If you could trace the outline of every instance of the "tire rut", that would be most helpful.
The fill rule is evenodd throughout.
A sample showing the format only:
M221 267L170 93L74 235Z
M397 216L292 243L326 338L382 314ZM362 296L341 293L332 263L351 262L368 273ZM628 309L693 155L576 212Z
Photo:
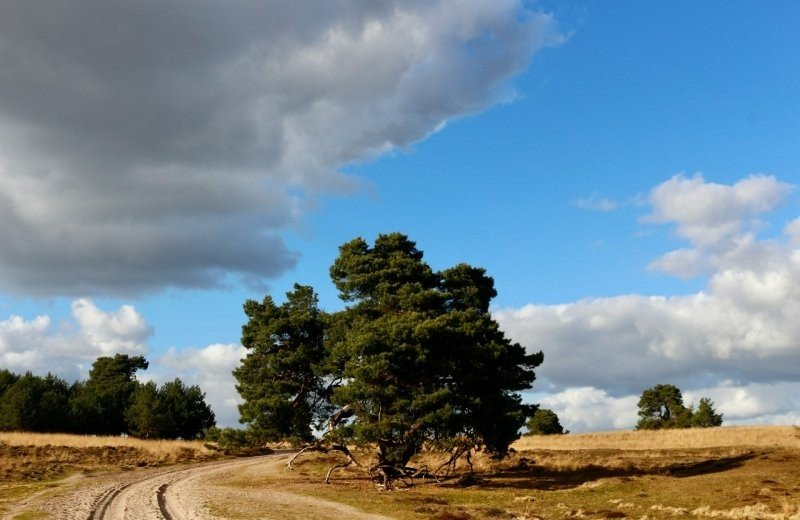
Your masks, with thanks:
M171 485L230 468L244 465L257 464L274 455L241 459L221 461L201 465L169 470L142 476L122 482L118 482L110 489L103 492L93 501L87 520L179 520L201 518L205 516L200 510L184 511L188 504L182 504L179 497L173 496ZM86 516L70 516L67 518L85 520Z
M165 495L168 484L163 484L158 488L157 495L157 502L161 513L165 520L174 520L172 516L169 512L167 508L166 500Z

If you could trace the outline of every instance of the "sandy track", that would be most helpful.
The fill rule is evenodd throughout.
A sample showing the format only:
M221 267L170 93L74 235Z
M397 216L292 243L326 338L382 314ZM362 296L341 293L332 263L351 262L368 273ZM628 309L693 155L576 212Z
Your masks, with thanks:
M48 519L63 520L201 520L214 518L203 509L203 502L184 498L181 494L181 489L185 493L188 485L200 478L211 476L216 472L233 471L239 468L262 463L278 454L242 459L220 461L181 467L176 467L95 478L85 478L61 492L54 498L39 500L34 496L22 501L3 516L4 520L10 520L25 509L34 508L47 514Z
M278 460L283 454L265 456L213 462L183 467L177 467L96 478L88 478L63 492L59 496L42 501L34 502L33 497L7 513L5 519L13 518L24 509L35 508L46 513L49 519L62 520L219 520L218 516L211 514L205 504L230 500L229 493L238 494L234 489L227 492L212 485L216 480L256 466L281 464ZM386 517L365 514L354 508L333 502L282 492L259 490L260 499L264 499L266 494L276 507L274 518L346 518L368 520ZM237 501L246 498L237 496Z
M263 463L265 458L276 457L275 455L210 463L187 468L166 471L128 482L124 482L105 492L93 504L88 516L90 520L188 520L212 518L203 507L203 501L192 500L187 492L199 480L220 472L233 470L241 467ZM71 516L68 518L87 518L79 516Z

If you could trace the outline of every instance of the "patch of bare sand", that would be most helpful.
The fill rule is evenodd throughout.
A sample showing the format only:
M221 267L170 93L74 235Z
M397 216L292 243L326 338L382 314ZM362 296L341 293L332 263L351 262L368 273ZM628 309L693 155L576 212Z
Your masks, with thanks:
M198 485L186 490L185 498L205 505L215 518L243 520L251 519L292 520L299 518L373 520L390 520L390 517L363 512L357 508L329 500L277 490L257 484L270 477L279 478L285 467L287 457L265 460L263 464L248 465L220 472L197 481Z

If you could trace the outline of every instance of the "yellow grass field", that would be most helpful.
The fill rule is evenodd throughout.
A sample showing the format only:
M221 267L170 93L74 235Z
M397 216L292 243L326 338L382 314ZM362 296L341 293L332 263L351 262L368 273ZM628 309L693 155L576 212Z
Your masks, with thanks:
M599 449L643 450L736 447L780 447L800 449L800 428L793 426L741 426L737 427L703 428L674 430L638 431L620 431L597 433L539 436L525 436L512 445L515 450L576 450Z
M396 492L377 491L362 466L335 473L329 486L322 482L329 467L339 461L336 455L307 454L295 461L295 471L283 471L284 462L253 466L208 484L219 490L211 508L222 517L249 519L271 518L275 508L264 491L295 494L335 501L400 520L474 520L485 519L518 520L581 518L630 518L639 520L697 518L800 520L800 427L769 426L636 432L626 431L588 434L522 438L513 445L514 454L499 463L479 454L475 456L475 479L446 478L438 482L428 478L398 485ZM134 439L0 433L0 509L45 486L69 485L63 478L71 474L131 470L139 466L206 460L216 455L199 442L145 441ZM411 463L432 468L442 461L443 454L427 452ZM370 452L361 451L357 456L366 463Z

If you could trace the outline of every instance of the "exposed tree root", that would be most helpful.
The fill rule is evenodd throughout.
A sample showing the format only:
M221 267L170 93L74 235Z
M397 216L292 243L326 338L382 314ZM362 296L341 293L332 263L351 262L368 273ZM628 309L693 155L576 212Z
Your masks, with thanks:
M330 468L326 476L325 483L329 483L331 475L334 470L346 468L352 464L360 466L350 450L345 445L339 444L333 444L329 446L324 443L323 439L303 448L288 460L285 470L294 470L293 462L302 454L306 452L314 452L328 453L332 451L337 451L344 454L348 460L344 463L337 464Z
M450 458L436 469L433 473L434 476L438 478L441 472L444 468L445 472L443 476L448 477L454 474L455 472L458 460L463 456L469 468L469 474L475 473L471 459L473 447L469 446L459 445L452 449Z
M327 430L320 439L309 445L304 447L297 453L288 460L285 470L294 470L293 463L302 453L313 451L327 453L331 451L338 451L344 454L347 458L347 462L343 464L338 464L334 466L328 471L325 482L329 483L331 474L334 470L347 467L352 464L360 466L346 445L337 443L328 444L326 437L331 434L339 423L353 415L352 409L349 405L342 408L330 417Z

